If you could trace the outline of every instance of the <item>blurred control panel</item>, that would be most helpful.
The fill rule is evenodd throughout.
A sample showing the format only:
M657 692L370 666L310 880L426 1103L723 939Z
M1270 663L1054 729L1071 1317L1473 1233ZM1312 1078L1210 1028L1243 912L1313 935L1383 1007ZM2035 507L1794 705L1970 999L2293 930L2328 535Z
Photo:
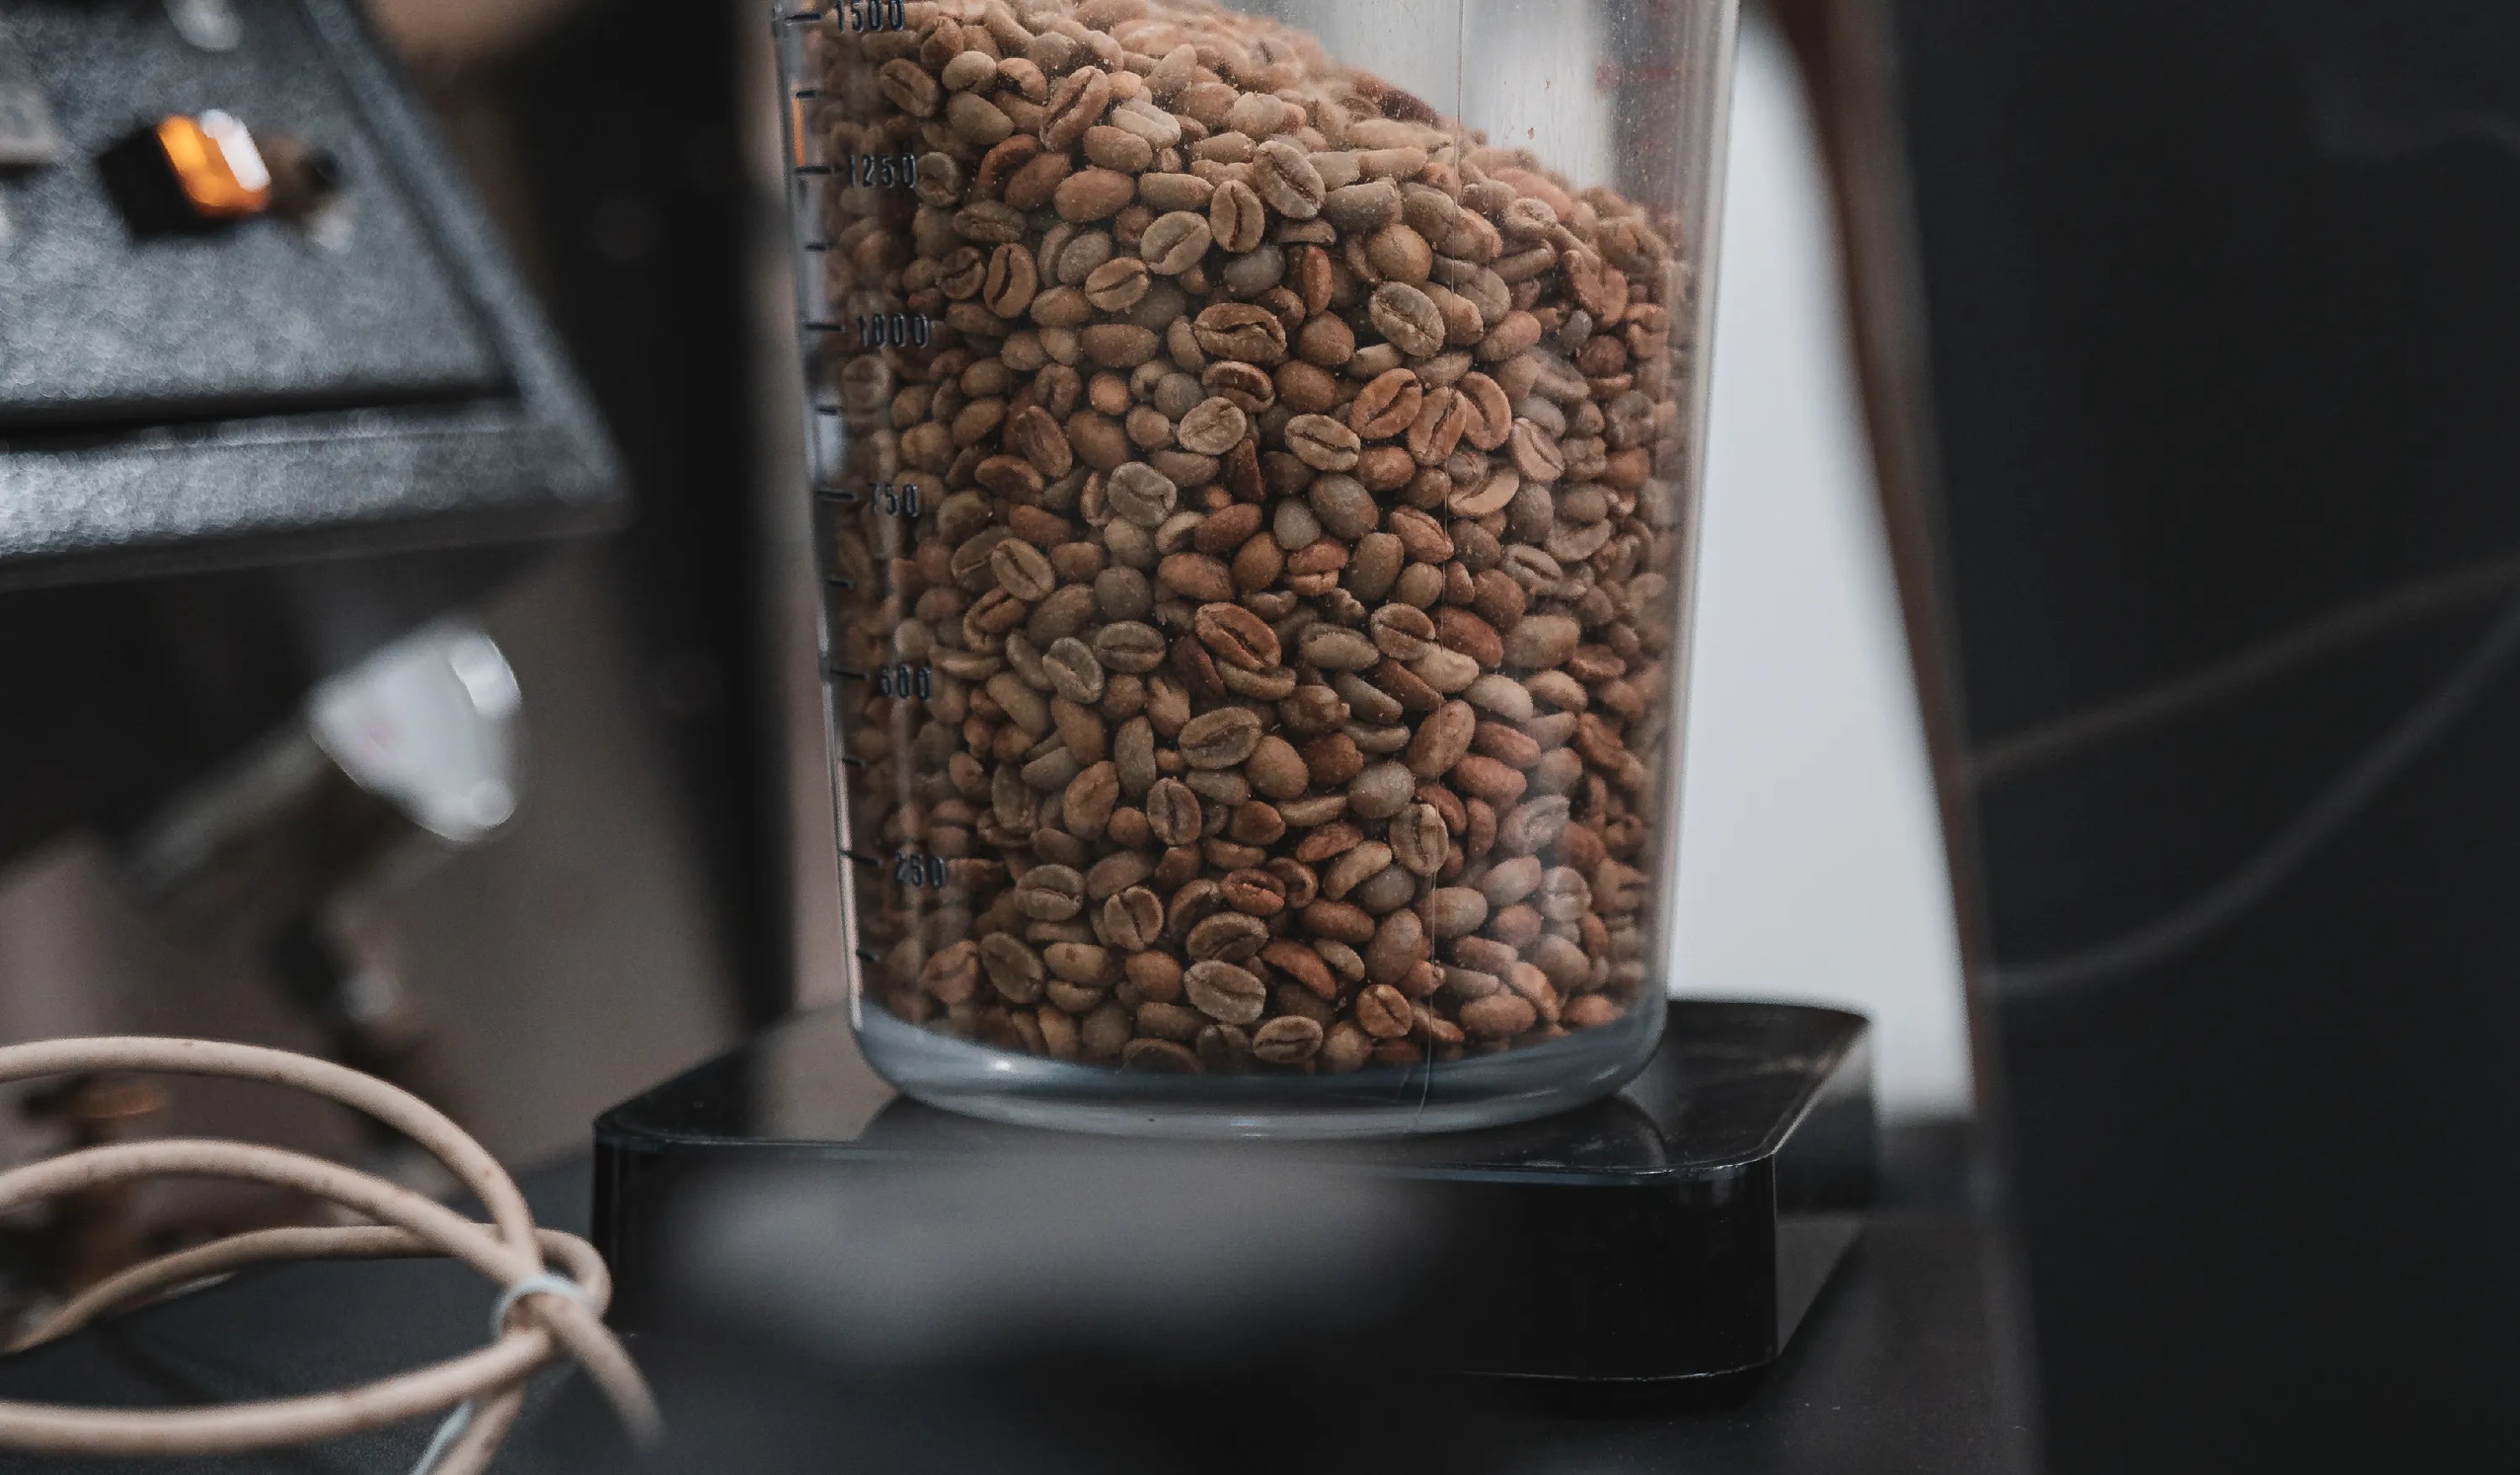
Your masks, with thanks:
M5 21L18 63L0 159L27 159L1 188L13 234L0 285L0 427L481 395L497 389L504 373L484 327L411 201L391 187L390 165L295 6L240 0L240 44L225 52L204 52L186 40L158 5L12 0ZM257 138L304 139L341 160L340 226L327 234L269 217L269 177ZM182 215L158 203L168 196L190 206Z
M327 553L532 535L606 519L618 498L608 450L481 214L354 8L338 0L12 0L0 12L0 586L32 567L49 579L184 565L280 560L314 543Z

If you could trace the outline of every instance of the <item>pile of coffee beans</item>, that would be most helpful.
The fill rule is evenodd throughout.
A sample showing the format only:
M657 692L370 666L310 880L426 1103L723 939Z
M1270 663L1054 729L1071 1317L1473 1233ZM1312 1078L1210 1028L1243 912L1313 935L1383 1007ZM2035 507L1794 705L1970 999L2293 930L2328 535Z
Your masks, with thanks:
M1657 845L1688 503L1688 276L1669 218L1485 141L1290 29L1194 0L915 0L836 9L812 35L822 85L808 121L835 177L819 207L825 295L841 329L823 366L861 504L832 520L831 569L858 592L832 621L844 760L870 998L904 1020L987 1046L1059 1060L1161 1071L1349 1072L1545 1044L1648 1005L1648 858Z

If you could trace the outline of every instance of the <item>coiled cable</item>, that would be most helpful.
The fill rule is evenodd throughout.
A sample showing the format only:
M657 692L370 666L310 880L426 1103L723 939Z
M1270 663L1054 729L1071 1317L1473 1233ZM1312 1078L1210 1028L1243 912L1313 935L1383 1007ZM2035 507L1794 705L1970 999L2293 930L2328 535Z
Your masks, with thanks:
M202 1277L279 1260L446 1256L470 1265L513 1296L496 1340L478 1351L367 1385L336 1392L195 1409L140 1410L0 1402L0 1448L93 1455L202 1455L317 1443L469 1405L473 1409L428 1470L430 1475L478 1475L516 1422L531 1374L564 1353L583 1366L638 1443L652 1444L661 1429L654 1402L636 1366L601 1318L611 1288L602 1257L582 1238L536 1227L516 1184L489 1153L435 1108L396 1087L331 1062L247 1045L152 1037L105 1037L0 1047L0 1085L48 1076L108 1071L183 1074L260 1081L317 1095L371 1115L425 1147L487 1207L491 1223L478 1224L398 1184L323 1159L267 1145L186 1139L107 1144L0 1172L0 1212L97 1185L166 1176L232 1178L273 1184L319 1196L376 1222L372 1225L266 1229L238 1234L134 1265L72 1298L19 1344L30 1346ZM552 1261L574 1286L556 1284Z

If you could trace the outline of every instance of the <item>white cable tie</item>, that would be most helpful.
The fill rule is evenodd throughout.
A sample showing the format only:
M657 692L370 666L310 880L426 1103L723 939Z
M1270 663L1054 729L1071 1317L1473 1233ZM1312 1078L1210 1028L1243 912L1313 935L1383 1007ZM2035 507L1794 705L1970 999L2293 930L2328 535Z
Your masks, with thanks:
M496 1299L488 1320L493 1339L506 1335L508 1319L526 1297L543 1294L562 1295L593 1313L593 1300L586 1288L564 1274L547 1270L513 1283ZM476 1413L473 1403L469 1401L454 1408L440 1425L413 1468L411 1475L430 1475L466 1431Z
M556 1294L571 1300L590 1312L594 1310L592 1298L586 1289L568 1276L553 1271L547 1270L515 1282L507 1288L494 1304L490 1319L491 1333L494 1338L506 1334L508 1318L523 1298L539 1294Z

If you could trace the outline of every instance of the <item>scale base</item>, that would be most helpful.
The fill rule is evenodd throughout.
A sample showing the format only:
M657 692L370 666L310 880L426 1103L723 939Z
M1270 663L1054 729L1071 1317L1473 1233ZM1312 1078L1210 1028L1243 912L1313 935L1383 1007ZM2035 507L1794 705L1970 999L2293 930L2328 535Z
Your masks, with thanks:
M1571 1384L1680 1384L1751 1371L1775 1361L1856 1236L1871 1192L1877 1149L1868 1025L1863 1016L1817 1006L1676 1000L1660 1050L1648 1067L1609 1099L1553 1118L1470 1132L1371 1140L1199 1144L1198 1154L1255 1153L1401 1184L1436 1214L1451 1259L1517 1270L1479 1286L1478 1312L1439 1340L1447 1371ZM801 1174L873 1202L903 1167L952 1168L1029 1160L1079 1141L1065 1135L969 1120L864 1085L843 1009L805 1014L605 1114L596 1125L596 1235L617 1277L616 1321L639 1329L676 1270L673 1226L740 1165Z

